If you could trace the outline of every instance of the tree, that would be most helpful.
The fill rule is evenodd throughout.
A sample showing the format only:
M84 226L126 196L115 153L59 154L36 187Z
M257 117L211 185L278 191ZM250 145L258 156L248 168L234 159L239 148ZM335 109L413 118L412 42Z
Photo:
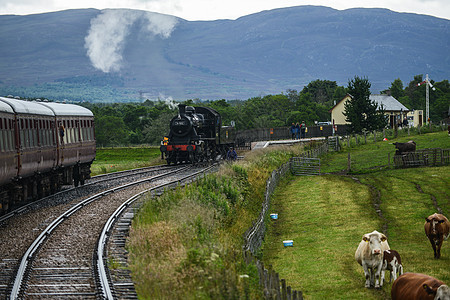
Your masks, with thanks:
M328 106L332 106L334 93L337 87L336 81L322 80L318 79L309 83L307 86L305 86L301 92L302 95L308 93L311 95L311 99L315 102L320 104L324 104Z
M342 86L338 86L335 90L333 96L333 102L332 104L333 106L344 98L347 93L347 92L346 88Z
M143 132L144 138L144 142L155 145L159 144L163 137L169 133L170 122L172 118L176 116L176 111L164 111L154 120L148 125L144 128Z
M425 110L425 93L426 85L423 85L417 86L417 84L423 81L423 74L419 74L421 75L415 75L413 80L409 82L409 86L405 88L405 95L409 97L407 99L410 101L407 103L402 103L410 109L421 110Z
M397 78L391 83L390 92L391 96L398 100L399 99L404 96L403 84L401 80L402 79Z
M348 127L351 133L361 133L364 131L369 131L382 129L386 124L386 119L384 115L384 107L378 107L376 102L370 100L370 89L371 85L367 78L360 78L356 75L355 78L349 81L347 91L351 95L351 99L344 104L345 108L344 114L349 125Z
M114 116L102 116L95 119L96 124L95 128L96 132L96 136L97 144L106 146L122 144L126 142L129 133L126 128L125 124L122 118Z

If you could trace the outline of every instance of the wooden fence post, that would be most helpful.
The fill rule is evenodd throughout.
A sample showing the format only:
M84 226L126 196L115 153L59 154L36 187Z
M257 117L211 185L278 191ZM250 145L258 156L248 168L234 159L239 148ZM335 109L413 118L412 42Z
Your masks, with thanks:
M351 169L351 157L349 152L348 155L348 166L347 173L349 173Z
M275 289L276 298L279 299L281 299L280 288L280 283L279 274L274 271L275 275L274 273L275 280L274 284L273 289Z
M286 281L285 279L281 279L282 291L282 300L286 300L287 299L286 288Z
M388 166L390 169L390 153L388 153Z
M373 133L374 137L374 142L376 142L376 132L374 129Z

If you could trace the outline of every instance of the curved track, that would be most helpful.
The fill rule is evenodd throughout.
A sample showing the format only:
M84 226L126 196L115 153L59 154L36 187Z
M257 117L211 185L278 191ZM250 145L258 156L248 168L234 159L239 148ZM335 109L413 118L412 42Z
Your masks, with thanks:
M169 168L173 174L168 174L160 169L150 171L145 175L138 175L134 174L125 178L111 179L75 189L57 196L51 201L47 200L39 204L39 208L30 209L4 221L0 229L1 250L0 299L8 296L12 299L22 298L26 299L45 298L110 298L102 295L104 288L98 288L96 283L101 282L95 274L101 272L94 268L93 257L100 257L94 254L94 249L98 249L97 242L105 224L111 215L125 202L133 195L140 193L146 190L160 188L172 182L177 182L193 176L192 166L182 168Z

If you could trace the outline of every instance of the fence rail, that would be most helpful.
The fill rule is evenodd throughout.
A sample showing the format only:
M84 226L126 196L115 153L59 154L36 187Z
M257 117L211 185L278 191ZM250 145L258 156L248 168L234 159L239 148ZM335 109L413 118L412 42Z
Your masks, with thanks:
M403 153L399 155L394 155L393 161L395 167L405 167L428 166L433 166L448 165L450 162L450 149L432 148L430 149L421 149L414 152L409 152Z
M320 175L320 159L318 158L317 158L294 157L290 159L290 168L291 172L295 175Z

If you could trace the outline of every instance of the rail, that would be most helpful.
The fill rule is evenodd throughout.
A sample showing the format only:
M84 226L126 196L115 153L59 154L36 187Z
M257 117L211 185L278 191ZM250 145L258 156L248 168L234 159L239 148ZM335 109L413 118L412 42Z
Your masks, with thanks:
M158 186L139 193L130 198L121 205L111 216L106 223L99 238L98 244L96 250L96 262L93 264L96 265L96 269L99 278L102 291L102 295L107 299L113 299L113 292L111 287L107 269L105 261L106 257L106 246L109 236L114 225L119 219L120 215L134 202L143 196L143 195L155 190L159 189L175 184L179 183L185 180L196 176L201 173L206 174L204 173L208 171L214 167L214 165L204 169L188 175L184 177Z
M51 234L58 226L60 224L74 213L88 204L104 196L126 188L159 178L180 171L180 169L168 173L162 174L120 186L97 194L87 198L71 208L57 218L39 235L28 249L22 258L13 286L10 296L10 299L18 299L24 282L25 276L32 260L33 260L36 253L40 247ZM189 168L187 167L181 170Z

